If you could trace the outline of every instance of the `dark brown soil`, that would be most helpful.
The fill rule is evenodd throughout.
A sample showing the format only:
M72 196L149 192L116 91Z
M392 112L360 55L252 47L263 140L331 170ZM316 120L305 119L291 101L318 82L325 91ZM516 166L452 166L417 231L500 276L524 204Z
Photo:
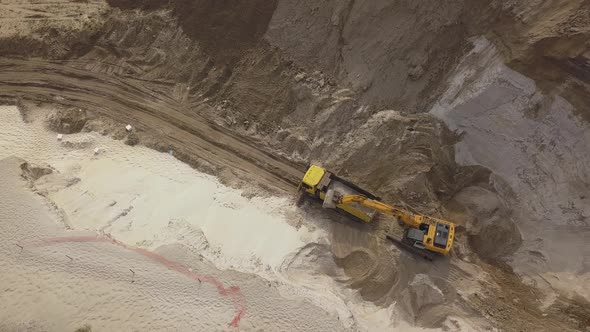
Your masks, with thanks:
M143 1L119 0L108 0L110 6L126 9L135 9L152 10L164 8L171 8L178 19L179 24L185 34L195 40L211 54L215 56L218 63L235 62L245 50L257 44L265 33L277 5L277 0L174 0L170 1L158 0Z

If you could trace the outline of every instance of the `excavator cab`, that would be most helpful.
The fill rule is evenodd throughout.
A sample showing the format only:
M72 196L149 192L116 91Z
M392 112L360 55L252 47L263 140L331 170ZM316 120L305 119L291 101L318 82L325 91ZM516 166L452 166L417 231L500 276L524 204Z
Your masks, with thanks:
M421 223L418 228L409 228L404 231L404 241L411 246L421 249L425 249L432 252L436 252L445 255L449 253L453 243L455 230L454 225L446 221L428 217L425 216L426 222Z

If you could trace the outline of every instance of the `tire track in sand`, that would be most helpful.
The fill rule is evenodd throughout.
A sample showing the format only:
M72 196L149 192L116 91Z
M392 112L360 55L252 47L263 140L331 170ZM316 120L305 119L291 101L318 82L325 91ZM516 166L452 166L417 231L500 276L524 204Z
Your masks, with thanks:
M256 143L234 135L193 111L184 109L179 102L164 94L156 92L149 87L158 84L118 76L78 69L68 65L69 61L52 61L37 59L0 59L0 100L14 100L18 97L29 101L54 103L91 110L123 122L129 122L148 133L161 133L164 140L178 150L205 160L218 167L232 169L244 175L253 176L262 182L284 192L291 192L303 175L303 170L288 161L264 151Z

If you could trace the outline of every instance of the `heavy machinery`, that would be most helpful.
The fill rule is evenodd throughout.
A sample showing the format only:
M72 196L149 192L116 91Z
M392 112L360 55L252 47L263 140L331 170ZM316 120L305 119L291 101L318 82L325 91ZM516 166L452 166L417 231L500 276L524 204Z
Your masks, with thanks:
M306 196L314 198L322 202L325 208L331 208L348 215L356 220L364 222L372 222L377 211L397 218L405 227L401 241L390 235L386 236L397 244L428 259L433 259L435 253L444 255L448 254L453 244L455 232L455 225L449 221L413 213L384 203L377 197L317 165L310 165L307 170L298 188L300 196L299 202Z

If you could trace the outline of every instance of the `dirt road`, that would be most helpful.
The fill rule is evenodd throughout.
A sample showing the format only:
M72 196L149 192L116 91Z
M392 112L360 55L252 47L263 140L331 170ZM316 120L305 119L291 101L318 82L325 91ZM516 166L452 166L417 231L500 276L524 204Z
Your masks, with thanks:
M138 128L152 131L156 128L156 135L176 151L203 159L221 169L228 168L241 175L255 174L266 184L286 192L291 191L303 173L303 169L257 148L255 143L221 130L213 123L191 110L198 107L209 107L205 105L187 105L171 97L157 92L157 86L167 84L163 82L151 82L77 69L71 65L80 65L79 61L64 61L0 59L0 97L7 100L14 100L14 95L35 102L50 102L95 111L123 122L127 122Z

